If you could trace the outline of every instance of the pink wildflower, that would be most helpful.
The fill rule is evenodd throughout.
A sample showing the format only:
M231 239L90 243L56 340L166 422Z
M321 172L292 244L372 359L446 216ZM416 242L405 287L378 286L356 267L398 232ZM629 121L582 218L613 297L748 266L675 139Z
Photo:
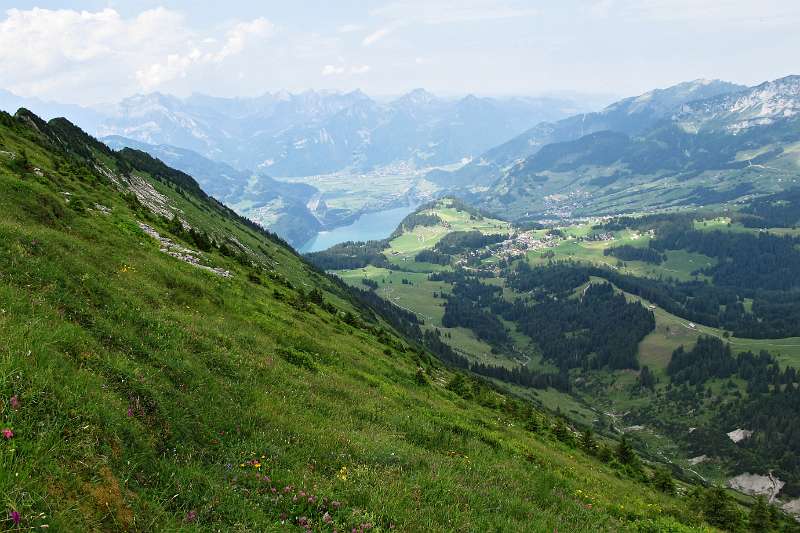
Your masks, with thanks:
M327 523L325 524L329 524L332 522L332 518L331 515L327 512L326 511L322 518L323 522Z
M21 516L20 513L15 510L10 512L10 518L13 522L15 526L18 526L21 520Z
M18 410L20 406L20 402L17 395L15 395L11 397L9 402L12 409L14 410Z
M0 434L7 440L8 440L14 437L14 432L9 428L5 428L0 431Z

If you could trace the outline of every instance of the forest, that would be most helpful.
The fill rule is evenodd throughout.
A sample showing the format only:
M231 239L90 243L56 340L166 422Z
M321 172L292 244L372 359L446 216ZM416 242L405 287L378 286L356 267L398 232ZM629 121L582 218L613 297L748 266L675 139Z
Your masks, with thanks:
M800 188L794 188L777 194L755 199L746 206L742 208L739 215L736 219L746 227L753 228L795 228L800 220Z
M660 232L656 238L650 242L650 247L658 251L685 249L689 251L703 254L718 260L718 265L701 270L712 278L716 286L729 287L750 293L760 290L789 291L800 287L800 239L789 236L779 236L764 232L757 234L722 231L676 231Z
M474 251L499 242L503 241L506 237L500 234L484 234L478 231L455 231L447 234L438 242L434 248L435 251L443 254L452 255Z
M519 324L521 331L535 340L541 349L544 357L563 369L575 368L598 369L605 367L612 369L639 368L637 353L639 342L656 327L653 314L639 303L628 302L624 295L617 293L609 283L588 285L579 298L558 298L549 296L531 306L518 301L508 307L504 317Z
M322 270L343 270L361 268L371 265L387 268L392 267L382 252L387 248L387 241L352 242L348 241L334 246L324 251L311 253L306 256L310 262Z
M624 245L607 248L603 251L605 256L613 256L623 261L641 261L654 264L660 264L666 260L665 254L661 253L650 247L637 247L629 245Z

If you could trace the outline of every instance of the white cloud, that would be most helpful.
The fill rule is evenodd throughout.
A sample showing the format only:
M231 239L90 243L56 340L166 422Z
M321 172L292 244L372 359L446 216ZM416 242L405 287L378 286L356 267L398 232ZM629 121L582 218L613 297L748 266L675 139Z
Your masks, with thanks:
M227 63L245 52L249 46L269 36L273 30L272 24L264 18L229 25L227 30L201 33L190 28L181 13L163 8L147 10L128 19L109 8L95 12L65 9L53 10L35 8L30 10L10 9L0 21L0 86L26 96L36 96L60 100L69 99L83 103L112 100L135 91L148 91L157 89L174 80L186 79L196 70L206 68L225 68Z
M379 29L368 35L364 38L362 42L363 46L370 46L392 33L396 28L396 26L388 26Z
M259 18L249 22L239 23L228 31L223 46L217 50L209 50L204 52L195 47L185 54L169 54L164 61L156 62L136 71L136 78L142 90L149 91L177 78L185 78L191 68L208 64L221 64L227 59L242 53L250 40L268 36L274 26L264 18ZM210 39L206 38L201 41L206 44L216 44L216 39Z

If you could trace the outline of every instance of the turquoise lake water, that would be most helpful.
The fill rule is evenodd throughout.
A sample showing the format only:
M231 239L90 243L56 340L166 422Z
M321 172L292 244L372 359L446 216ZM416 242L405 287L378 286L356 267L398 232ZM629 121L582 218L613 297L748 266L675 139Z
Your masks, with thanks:
M336 244L349 241L363 241L384 239L390 235L404 218L418 207L415 203L409 205L366 214L362 215L351 224L319 233L298 249L302 253L306 253L324 250Z

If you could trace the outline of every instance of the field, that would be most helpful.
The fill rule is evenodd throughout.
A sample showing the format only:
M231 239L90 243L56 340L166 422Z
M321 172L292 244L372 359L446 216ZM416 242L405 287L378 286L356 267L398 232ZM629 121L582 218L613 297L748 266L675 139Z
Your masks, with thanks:
M392 204L403 200L410 194L423 198L428 198L438 189L435 185L423 179L429 169L420 170L400 166L384 168L368 172L360 173L352 171L344 171L331 174L293 178L277 178L282 181L309 184L320 190L320 197L330 209L340 210L345 214L352 214L383 209Z

